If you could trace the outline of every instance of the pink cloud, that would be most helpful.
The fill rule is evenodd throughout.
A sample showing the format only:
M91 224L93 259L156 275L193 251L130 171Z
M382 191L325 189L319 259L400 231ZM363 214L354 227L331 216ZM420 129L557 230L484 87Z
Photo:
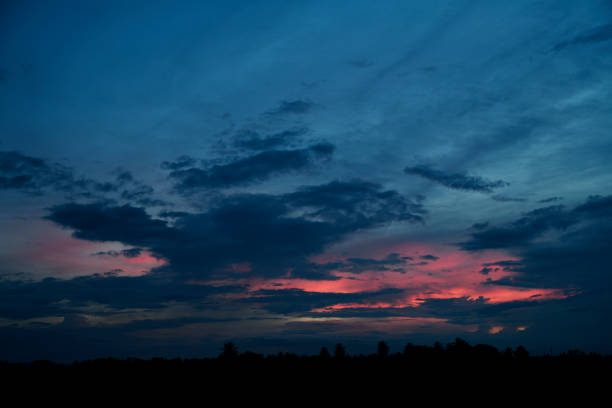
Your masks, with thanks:
M35 278L50 277L68 278L112 272L124 276L139 276L147 273L152 269L164 265L167 261L154 257L149 251L143 250L137 257L127 257L120 254L121 251L128 248L119 243L99 243L72 238L70 231L56 228L45 225L35 231L35 235L29 236L29 245L23 245L12 252L10 262L31 273ZM119 256L94 255L99 253L112 251L118 252ZM24 234L28 234L27 230Z
M495 264L505 261L520 262L520 259L504 251L494 250L471 253L460 251L451 246L410 242L359 256L363 258L383 259L390 253L396 253L403 257L410 257L402 267L403 271L371 269L358 273L336 270L332 274L346 279L316 281L301 279L292 279L289 274L284 278L269 279L258 277L249 277L248 272L241 277L228 280L218 280L205 283L222 284L230 283L249 285L252 293L259 290L300 289L309 292L332 293L348 293L373 292L388 288L404 289L407 295L391 301L372 303L349 303L333 305L324 309L363 308L398 308L410 306L417 307L427 299L469 298L473 300L483 297L488 303L499 303L517 301L531 301L562 298L568 297L563 291L555 288L527 288L485 284L488 278L493 280L517 277L520 273L511 268L493 267L487 275L480 273L484 264ZM314 257L310 261L321 263L336 262L345 262L353 256L340 256L336 254L327 254ZM434 260L421 259L425 254L433 254L440 259ZM396 264L388 269L396 269Z

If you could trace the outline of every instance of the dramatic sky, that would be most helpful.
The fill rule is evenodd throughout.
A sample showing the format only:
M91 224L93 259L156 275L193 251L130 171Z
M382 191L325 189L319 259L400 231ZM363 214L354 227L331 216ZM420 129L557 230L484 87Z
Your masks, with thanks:
M241 350L316 352L320 346L344 341L349 353L373 352L375 342L386 339L394 352L408 341L427 344L459 338L503 347L523 344L535 354L574 348L612 353L612 20L610 0L249 1L64 1L4 0L0 4L0 359L25 360L44 358L63 361L102 356L182 356L217 355L224 340L233 340Z

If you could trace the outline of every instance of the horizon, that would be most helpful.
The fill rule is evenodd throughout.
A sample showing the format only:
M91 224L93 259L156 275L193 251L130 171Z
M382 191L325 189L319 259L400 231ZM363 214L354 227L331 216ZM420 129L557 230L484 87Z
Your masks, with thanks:
M394 351L406 344L450 343L457 338L498 348L525 346L534 356L574 350L612 355L612 272L609 260L612 242L612 5L609 1L385 1L375 5L366 1L183 1L31 1L8 0L0 5L0 358L13 361L212 355L225 341L264 354L276 349L307 355L342 342L350 350L370 350L384 340Z
M0 360L0 362L10 365L29 365L43 363L50 363L56 365L70 365L111 360L122 362L138 361L147 362L185 360L183 361L225 360L229 362L236 358L240 358L246 362L256 363L253 357L274 358L288 358L297 357L303 359L319 358L325 360L330 359L339 360L345 358L368 358L383 359L400 357L408 361L413 360L421 363L436 362L453 362L456 358L463 359L472 359L481 363L492 363L503 360L520 362L530 359L563 359L582 360L586 362L604 361L612 357L612 355L573 349L566 350L553 354L551 349L549 353L533 354L522 345L500 349L489 344L480 343L472 344L460 338L456 338L445 345L437 341L430 345L416 344L409 342L405 343L400 349L393 350L386 341L378 341L371 350L351 351L345 344L341 343L320 346L317 352L297 352L282 350L274 352L257 352L250 349L243 350L235 343L227 341L218 347L217 353L213 353L189 356L153 355L147 358L129 355L125 356L107 356L91 357L86 359L60 360L39 359L26 361L16 360Z

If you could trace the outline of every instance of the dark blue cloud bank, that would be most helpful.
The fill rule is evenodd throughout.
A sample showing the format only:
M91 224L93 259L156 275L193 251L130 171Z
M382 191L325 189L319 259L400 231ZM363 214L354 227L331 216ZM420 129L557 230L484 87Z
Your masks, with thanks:
M0 15L0 359L23 360L42 358L66 361L101 356L188 356L214 354L225 339L258 351L315 352L321 346L344 341L352 352L369 352L380 339L395 345L461 338L503 347L523 344L536 353L576 348L612 353L612 286L610 262L612 223L612 8L610 1L547 1L538 2L406 1L366 2L153 2L2 2Z

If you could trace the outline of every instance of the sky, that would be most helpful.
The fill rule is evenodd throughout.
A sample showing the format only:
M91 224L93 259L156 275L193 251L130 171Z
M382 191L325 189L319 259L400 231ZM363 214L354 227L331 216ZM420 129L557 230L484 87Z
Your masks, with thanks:
M5 0L0 3L0 359L15 361L46 359L60 361L111 356L213 356L230 339L243 351L312 353L341 341L349 353L374 352L376 341L387 341L395 353L408 341L423 345L460 339L502 347L523 345L536 354L577 349L612 354L612 239L612 4L609 0L425 1L147 1Z

